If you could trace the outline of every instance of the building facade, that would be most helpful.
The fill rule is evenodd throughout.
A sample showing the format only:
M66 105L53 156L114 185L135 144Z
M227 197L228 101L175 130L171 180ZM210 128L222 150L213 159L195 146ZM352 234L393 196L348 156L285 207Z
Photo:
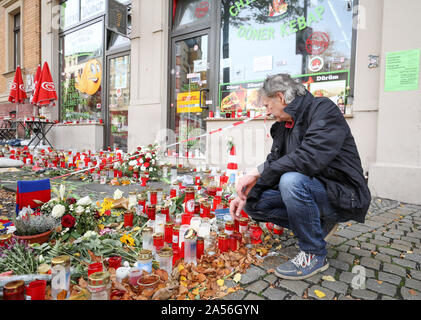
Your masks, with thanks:
M255 92L267 74L289 73L307 86L314 95L330 97L342 111L350 126L359 150L363 167L373 195L417 204L421 204L421 133L419 73L421 38L407 36L410 30L419 30L420 23L415 14L421 10L421 2L416 1L368 0L146 0L117 1L127 6L131 16L130 31L125 36L110 30L108 23L109 1L66 0L42 3L42 60L50 63L55 83L60 83L60 107L51 111L51 115L62 122L52 133L52 139L58 148L98 149L115 146L130 150L158 141L174 144L168 151L168 161L224 167L227 162L227 139L231 138L237 148L237 161L240 169L249 169L263 161L272 146L268 131L272 122L261 118L194 141L185 141L192 137L228 126L262 112L255 100ZM53 26L58 15L61 27Z
M41 37L40 33L41 23L41 1L37 0L30 1L24 0L4 0L0 2L0 104L0 117L8 116L17 109L19 117L33 115L33 107L29 104L22 104L17 108L8 102L11 84L14 78L17 66L20 66L22 70L22 75L28 98L31 94L33 83L33 77L37 68L41 61Z

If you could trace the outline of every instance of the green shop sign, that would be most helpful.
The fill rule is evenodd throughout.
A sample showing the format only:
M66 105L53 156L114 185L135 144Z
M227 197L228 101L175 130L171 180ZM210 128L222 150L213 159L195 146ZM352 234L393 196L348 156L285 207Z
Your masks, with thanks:
M289 36L294 34L309 27L314 23L322 20L325 10L324 6L317 6L313 12L309 11L307 19L305 16L301 16L287 23L281 24L280 28L282 37ZM237 36L240 38L243 38L247 40L275 40L275 28L270 27L262 28L257 28L247 27L241 26L238 30Z

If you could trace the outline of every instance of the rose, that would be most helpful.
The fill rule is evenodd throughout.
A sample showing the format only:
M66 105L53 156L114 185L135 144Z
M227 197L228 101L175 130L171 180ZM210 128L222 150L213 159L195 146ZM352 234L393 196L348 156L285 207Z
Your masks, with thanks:
M75 225L76 221L76 220L72 215L68 214L64 216L63 217L61 223L64 228L71 228Z
M108 210L104 212L104 215L107 216L111 216L111 210Z
M78 201L74 198L69 198L66 200L67 204L72 205L70 204L74 204Z
M92 201L89 196L86 196L86 197L79 199L76 204L79 206L86 206L91 204L92 202Z
M61 218L64 214L66 210L65 206L61 205L62 204L58 204L54 206L52 212L52 216L55 218Z
M75 211L77 215L78 214L79 215L83 213L84 212L84 208L82 206L78 206Z

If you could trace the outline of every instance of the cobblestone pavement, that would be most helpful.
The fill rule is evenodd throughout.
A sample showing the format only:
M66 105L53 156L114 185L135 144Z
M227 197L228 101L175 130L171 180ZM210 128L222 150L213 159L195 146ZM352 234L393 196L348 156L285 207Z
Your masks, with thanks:
M345 300L421 300L421 206L407 204L385 199L373 198L372 202L364 224L352 222L340 224L336 233L328 241L328 259L330 266L326 271L304 280L293 281L279 279L270 271L294 256L298 251L295 238L287 231L280 237L282 248L266 258L261 266L254 266L242 277L241 284L243 289L225 297L226 300L302 300L306 299ZM365 268L365 289L353 289L352 282L359 272L352 273L355 266L361 266Z
M330 266L326 271L304 280L295 281L279 279L272 273L273 269L296 255L298 251L296 239L287 229L279 239L282 248L269 253L260 266L252 266L242 277L240 284L242 289L225 297L224 300L289 300L318 299L341 300L353 299L370 300L421 300L421 206L413 205L385 199L373 198L364 224L352 222L340 224L338 230L328 241L328 259ZM99 200L111 195L118 187L127 197L129 191L145 189L137 185L121 186L117 187L83 182L75 180L66 181L68 189L80 196L90 195L92 199ZM0 187L15 192L17 179L32 180L41 179L45 177L26 172L0 173ZM354 266L363 266L365 271L365 289L354 289L352 283L357 274ZM226 281L226 286L237 286L235 282ZM325 297L319 299L321 291ZM156 187L159 183L155 183L149 186Z

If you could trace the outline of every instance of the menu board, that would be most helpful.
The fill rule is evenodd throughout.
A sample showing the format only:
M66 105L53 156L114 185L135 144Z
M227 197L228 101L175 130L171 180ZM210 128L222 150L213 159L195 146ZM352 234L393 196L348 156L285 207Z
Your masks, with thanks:
M221 112L226 112L237 111L238 109L245 110L256 109L260 106L259 102L258 91L262 87L263 81L255 81L253 82L248 82L232 84L224 84L220 85L220 103Z
M386 58L385 87L385 92L398 91L407 91L418 90L419 84L420 60L420 49L414 49L416 50L411 50L387 53Z

